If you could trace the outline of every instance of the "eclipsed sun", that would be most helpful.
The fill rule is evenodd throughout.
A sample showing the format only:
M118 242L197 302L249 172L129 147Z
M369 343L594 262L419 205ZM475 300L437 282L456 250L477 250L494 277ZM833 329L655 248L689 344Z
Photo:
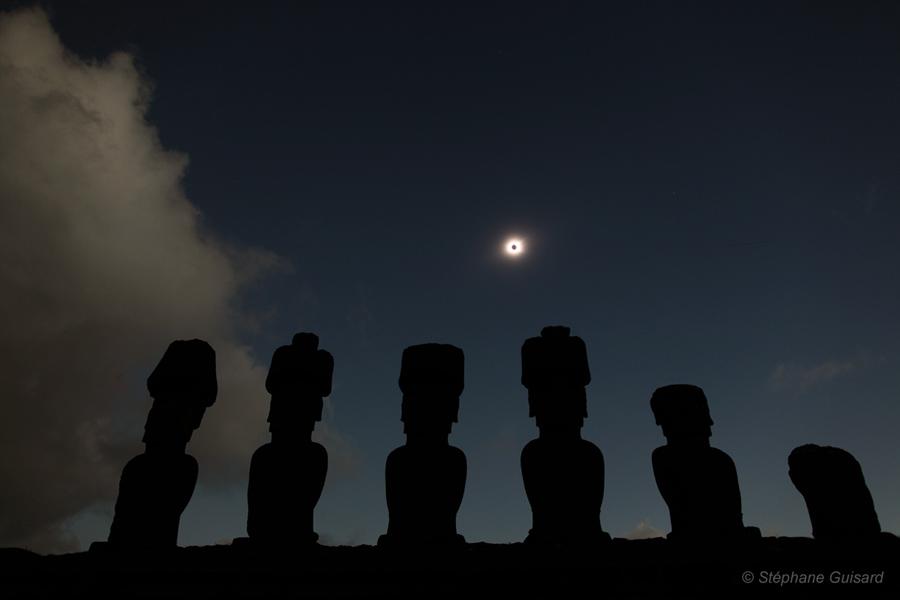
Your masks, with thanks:
M516 238L511 238L504 243L504 250L507 255L511 257L515 257L519 256L524 252L525 246L523 240Z

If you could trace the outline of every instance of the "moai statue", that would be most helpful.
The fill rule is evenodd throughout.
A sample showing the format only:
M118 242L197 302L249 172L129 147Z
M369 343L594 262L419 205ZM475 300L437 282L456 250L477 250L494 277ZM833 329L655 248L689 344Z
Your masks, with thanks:
M671 531L667 539L684 543L735 542L759 536L759 530L754 527L745 528L742 519L741 496L734 462L725 452L710 446L712 421L706 396L701 388L693 385L679 384L660 387L652 394L651 407L657 424L661 426L667 441L666 445L656 448L652 454L653 469L658 488L670 510Z
M415 546L420 545L443 545L463 543L465 539L456 532L456 516L464 494L467 471L466 456L460 449L449 445L448 440L452 425L458 420L459 398L464 388L464 355L462 350L451 345L433 343L408 347L403 352L399 385L403 394L401 414L407 444L392 451L386 461L385 476L389 523L387 533L380 537L379 545Z
M155 550L176 548L181 514L192 496L198 475L198 464L193 456L186 454L186 446L194 430L198 428L206 409L215 403L217 391L215 352L205 340L173 341L148 379L147 387L154 400L147 419L143 441L146 451L128 462L122 472L115 512L108 539L110 546L134 549Z
M325 448L311 439L315 424L322 419L323 398L330 395L334 362L331 354L318 348L319 338L313 333L298 333L293 338L291 345L279 347L273 355L265 389L272 395L269 416L271 442L258 448L251 459L248 493L248 532L251 542L262 546L279 547L316 544L318 536L314 531L314 510L323 489L328 467L328 456Z
M869 539L880 535L881 529L872 498L864 478L860 463L848 452L839 448L808 444L793 449L788 459L790 477L795 486L805 499L815 539L834 542Z
M587 416L586 387L591 381L585 344L581 338L570 335L569 327L549 326L542 329L540 337L528 338L522 346L522 383L528 390L529 416L534 417L539 431L539 437L529 442L521 452L521 466L524 485L532 511L532 527L525 542L556 545L589 545L609 541L609 536L601 527L600 514L604 491L604 457L598 447L581 437L581 429Z

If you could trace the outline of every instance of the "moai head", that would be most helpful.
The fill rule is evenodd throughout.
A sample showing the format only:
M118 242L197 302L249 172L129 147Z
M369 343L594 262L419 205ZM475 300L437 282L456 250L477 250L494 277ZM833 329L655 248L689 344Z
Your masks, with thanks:
M877 535L881 530L870 492L866 484L860 464L850 453L840 448L807 444L794 449L788 457L789 477L805 499L813 531L813 537L817 539L838 540Z
M707 399L702 389L694 385L682 384L676 384L657 388L651 398L651 408L655 417L656 423L662 427L663 433L669 443L690 442L697 442L707 444L711 434L711 426L713 422L710 415Z
M322 417L323 398L329 396L331 391L334 361L331 353L318 348L318 337L312 333L296 333L293 338L291 345L280 347L274 352L266 382L266 389L272 395L268 420L271 432L292 430L297 431L311 432Z
M154 401L147 419L143 441L149 448L161 448L184 449L194 430L198 428L206 409L214 404L217 393L215 350L206 342L198 339L172 341L159 363L147 380L147 388Z
M464 354L460 348L446 344L429 343L407 347L402 354L401 371L399 379L399 385L403 394L401 416L405 433L444 435L449 434L452 426L458 419L459 399L464 387Z
M587 415L585 388L591 381L585 344L581 338L570 335L570 328L561 326L549 326L542 329L541 336L527 339L522 347L522 371L521 382L528 389L529 417L535 417L538 428L581 428Z

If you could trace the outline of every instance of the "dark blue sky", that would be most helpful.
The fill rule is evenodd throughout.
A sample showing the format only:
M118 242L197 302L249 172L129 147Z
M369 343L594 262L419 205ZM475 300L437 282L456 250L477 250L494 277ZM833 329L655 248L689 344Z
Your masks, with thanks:
M649 409L649 396L658 385L688 381L706 389L715 422L712 442L735 458L742 488L745 522L782 535L809 535L805 506L787 477L787 453L808 441L845 447L861 461L885 530L900 531L900 460L896 431L900 416L900 276L900 8L894 3L568 3L524 4L391 3L197 4L49 2L51 21L66 46L81 56L101 58L116 50L131 51L154 86L149 117L165 146L190 156L185 188L208 230L230 243L266 248L292 264L248 289L243 301L259 322L243 336L262 363L297 330L314 330L337 360L329 424L355 449L356 467L330 482L317 510L317 530L333 542L371 543L387 526L382 482L384 457L403 440L397 379L403 347L427 341L454 343L466 352L466 387L452 441L468 454L469 478L458 527L470 541L513 541L523 539L531 523L518 466L519 449L536 434L519 381L521 342L548 324L565 324L586 341L593 375L585 435L603 450L607 465L603 523L613 535L624 535L642 522L668 532L668 514L654 484L649 453L664 441ZM244 493L200 490L183 518L181 543L207 543L244 533ZM503 259L498 246L511 233L525 237L529 252L515 263ZM109 520L86 516L78 528L103 538Z

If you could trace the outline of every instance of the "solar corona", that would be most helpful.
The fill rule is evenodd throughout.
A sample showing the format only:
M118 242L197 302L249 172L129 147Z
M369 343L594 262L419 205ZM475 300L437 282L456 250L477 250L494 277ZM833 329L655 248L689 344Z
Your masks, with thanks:
M504 251L507 256L513 257L517 257L522 255L525 248L523 240L516 238L511 238L504 243Z

